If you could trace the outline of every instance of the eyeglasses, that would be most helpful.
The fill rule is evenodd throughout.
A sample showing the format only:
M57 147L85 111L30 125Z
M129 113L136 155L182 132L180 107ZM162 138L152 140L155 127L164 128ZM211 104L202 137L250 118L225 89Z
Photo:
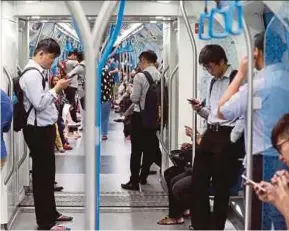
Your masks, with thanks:
M281 153L281 149L284 144L289 141L289 137L286 139L285 139L276 145L276 148L279 153Z
M212 71L214 68L214 66L210 64L205 64L207 65L203 65L203 69L206 71Z

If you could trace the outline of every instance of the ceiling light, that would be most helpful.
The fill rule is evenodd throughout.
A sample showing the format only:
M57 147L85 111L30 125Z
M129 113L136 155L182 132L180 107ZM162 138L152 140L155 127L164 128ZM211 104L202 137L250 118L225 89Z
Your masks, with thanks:
M34 3L39 2L41 1L25 1L25 3Z
M162 16L156 16L155 18L158 20L164 20L166 18Z
M40 16L31 16L31 19L40 19Z
M156 24L158 22L156 21L150 21L150 23Z
M158 1L156 2L165 3L170 3L172 1Z

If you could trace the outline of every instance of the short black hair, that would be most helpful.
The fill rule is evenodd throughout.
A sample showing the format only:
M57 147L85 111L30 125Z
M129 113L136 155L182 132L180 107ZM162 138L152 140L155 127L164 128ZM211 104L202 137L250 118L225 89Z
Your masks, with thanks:
M158 58L155 52L151 50L148 50L143 52L139 55L139 60L143 59L142 58L146 60L147 62L155 64L153 63L156 63Z
M78 53L78 51L79 50L75 49L68 52L68 57L72 55L76 55L77 57Z
M38 54L41 50L42 51L45 53L54 54L55 57L57 57L61 54L61 50L59 45L54 39L50 38L45 38L47 39L40 40L34 52L34 56Z
M265 32L263 32L256 34L254 37L255 41L254 39L254 47L260 49L258 50L264 51L264 40Z
M285 139L289 138L289 114L286 114L282 116L274 127L271 134L271 141L272 145L275 149L279 151L278 148L278 138Z
M213 45L207 45L204 47L202 49L199 56L199 64L202 65L206 65L210 63L212 63L219 64L223 59L226 64L227 64L228 60L226 54L224 50L221 46L216 44L211 44Z
M78 52L77 54L77 58L78 62L82 62L84 59L84 53L82 52Z

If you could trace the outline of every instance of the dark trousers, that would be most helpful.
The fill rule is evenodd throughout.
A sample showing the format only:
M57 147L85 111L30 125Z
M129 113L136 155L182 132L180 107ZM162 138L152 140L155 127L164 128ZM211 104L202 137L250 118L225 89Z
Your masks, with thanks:
M72 110L70 111L72 120L75 122L77 122L77 104L75 99L77 90L77 88L72 87L68 87L65 91L66 97L69 102L69 103L72 107Z
M143 125L141 115L137 112L132 113L132 123L131 146L131 151L130 166L131 174L130 181L133 183L139 183L140 179L146 179L149 174L150 167L154 160L156 153L157 149L156 144L156 129L146 129ZM141 173L140 175L140 171L141 159L143 155Z
M192 177L193 184L192 193L192 212L193 216L191 216L192 224L193 228L197 230L206 230L210 229L219 230L224 230L227 216L229 199L230 193L230 189L236 181L239 173L242 162L238 160L240 158L244 156L244 140L242 136L236 144L230 143L230 134L232 129L229 127L222 127L217 131L215 131L208 129L205 133L200 144L200 151L199 155L196 155L194 161ZM213 213L211 215L210 208L208 188L210 187L211 178L215 192Z
M191 195L192 181L192 177L190 172L187 172L182 168L176 166L172 166L165 171L164 174L168 189L169 205L169 217L171 218L175 218L177 219L183 216L183 214L184 210L189 208L189 204L187 203L190 199Z
M56 218L61 214L57 213L54 194L55 170L55 156L54 149L56 134L55 126L39 127L29 125L24 128L24 137L27 144L30 150L30 155L32 159L32 177L33 191L35 211L36 215L36 219L39 229L49 229L55 225Z

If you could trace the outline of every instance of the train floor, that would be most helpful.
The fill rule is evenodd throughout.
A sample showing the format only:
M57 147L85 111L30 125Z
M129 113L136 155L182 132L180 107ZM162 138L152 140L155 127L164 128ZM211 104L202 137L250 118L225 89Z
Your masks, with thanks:
M168 211L168 200L167 195L160 182L161 178L157 166L152 166L159 173L149 176L147 185L141 187L140 192L129 191L121 189L120 184L128 181L130 173L129 167L130 153L130 141L125 139L122 132L123 128L122 124L114 123L113 119L118 118L118 114L112 113L109 126L108 140L102 143L100 178L100 188L101 192L100 205L100 229L105 230L188 230L191 221L186 220L184 225L164 226L157 225L157 220L167 215ZM74 149L63 154L56 153L56 180L58 184L64 187L64 191L55 193L57 206L60 212L74 217L73 221L65 224L74 230L83 230L85 227L85 217L84 210L85 200L84 191L85 163L85 153L83 153L83 139L70 141ZM35 218L33 204L33 197L31 193L28 193L20 205L19 211L14 220L10 229L15 230L36 230ZM233 224L229 221L226 222L226 230L236 230Z

